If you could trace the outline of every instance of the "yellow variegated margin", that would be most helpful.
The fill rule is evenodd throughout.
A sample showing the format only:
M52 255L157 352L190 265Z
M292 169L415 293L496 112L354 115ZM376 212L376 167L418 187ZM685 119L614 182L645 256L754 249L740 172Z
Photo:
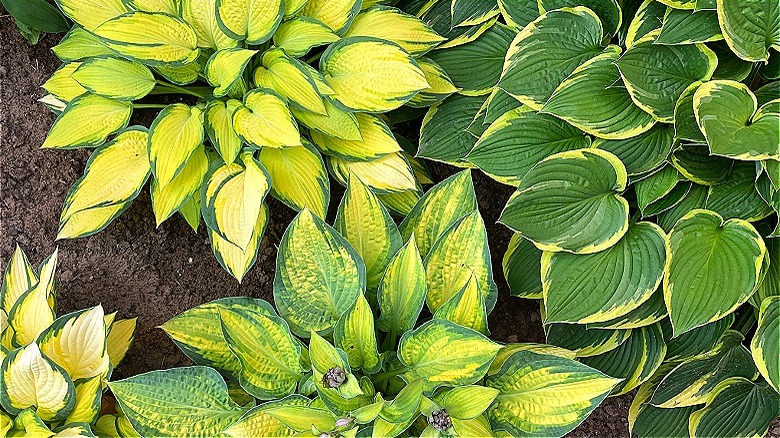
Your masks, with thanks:
M215 87L213 93L215 97L221 97L225 95L241 77L246 66L257 51L239 48L227 48L216 51L209 59L204 70L206 78L211 85Z
M325 218L330 197L330 187L326 169L321 156L307 142L303 145L284 148L261 148L258 159L271 177L271 194L295 210L300 210L307 208L321 218Z
M336 33L341 34L348 28L359 11L361 6L361 1L357 0L308 0L306 4L300 12L301 15L313 18L318 20L326 25Z
M40 274L40 281L33 287L20 296L8 313L8 323L12 333L11 346L16 347L22 347L34 342L37 338L55 319L55 311L49 299L54 293L55 277L58 255L58 249L42 263Z
M438 35L434 29L416 17L405 13L395 8L381 5L377 5L358 14L352 24L344 35L346 37L360 36L373 37L393 42L397 44L409 53L416 56L424 53L432 49L441 42L446 41L445 37Z
M97 306L90 309L83 310L62 316L52 323L40 336L37 341L41 351L47 358L55 362L66 371L72 380L88 379L97 376L104 376L108 373L110 361L106 351L106 327L104 321L104 312L102 306Z
M253 45L261 44L270 39L282 18L284 10L284 2L280 0L216 0L216 14L218 23L221 30L231 37L238 40L246 40L246 44Z
M298 146L302 144L301 138L295 122L283 98L270 89L259 88L251 91L245 95L243 105L237 108L233 114L233 128L240 138L251 145L257 147L279 147Z
M54 148L61 149L96 146L102 144L108 136L127 126L132 112L132 103L114 100L91 94L85 94L72 100L54 122L41 148Z

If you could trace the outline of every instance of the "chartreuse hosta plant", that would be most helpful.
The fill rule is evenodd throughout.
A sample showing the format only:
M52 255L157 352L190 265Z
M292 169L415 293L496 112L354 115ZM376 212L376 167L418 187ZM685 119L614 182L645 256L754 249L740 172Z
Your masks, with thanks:
M500 182L517 187L500 220L516 232L503 261L513 295L541 300L549 343L574 350L582 362L622 380L612 393L617 395L641 386L631 417L632 430L640 436L761 436L778 412L778 301L780 294L780 243L777 223L780 206L780 85L777 64L780 54L780 8L774 0L649 0L641 2L554 0L524 1L502 0L495 4L485 0L482 18L498 14L500 18L471 42L454 37L427 55L447 72L459 92L431 108L423 121L418 155L463 166L476 166ZM472 6L465 1L405 2L407 11L422 16L444 2L450 5L453 26Z
M350 179L333 228L305 208L286 230L279 248L274 285L274 306L263 300L243 297L225 298L195 307L166 322L161 328L198 366L151 372L108 384L135 431L143 436L299 436L332 437L367 436L560 436L575 428L621 381L574 360L575 353L564 348L532 344L501 345L488 338L487 316L496 300L483 221L477 210L469 172L451 177L427 193L398 228L377 196L356 177Z
M376 1L344 0L102 0L93 2L61 0L58 7L77 24L53 50L64 63L42 87L49 93L41 100L60 113L42 147L55 149L95 148L84 175L68 193L60 221L58 238L86 237L103 229L135 199L149 180L153 208L158 225L178 211L195 230L203 217L215 255L228 272L240 280L253 262L268 218L265 196L270 194L296 210L306 208L319 217L325 216L330 196L329 174L344 186L350 174L358 175L390 209L406 214L422 194L420 184L428 181L423 168L399 144L382 114L406 104L420 107L431 106L456 90L438 65L423 55L445 39L417 18ZM127 126L134 113L160 108L150 127Z
M92 431L101 410L101 400L112 371L122 360L133 339L136 323L135 319L115 319L116 313L105 314L102 305L56 317L56 281L57 251L48 257L37 272L18 245L6 267L0 289L0 355L2 362L0 370L0 430L3 436L67 437L80 436L95 436Z

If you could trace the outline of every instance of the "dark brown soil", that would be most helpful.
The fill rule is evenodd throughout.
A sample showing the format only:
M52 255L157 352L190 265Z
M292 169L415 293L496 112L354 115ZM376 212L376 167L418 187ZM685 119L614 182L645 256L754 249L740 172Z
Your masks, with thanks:
M243 295L271 299L276 247L294 212L272 200L270 221L255 265L240 285L221 268L212 254L203 228L196 235L178 215L156 229L148 193L142 193L130 208L101 233L87 238L54 242L59 216L67 190L82 173L90 151L44 151L39 148L55 116L36 100L42 96L40 86L60 64L49 48L59 40L58 36L45 36L37 46L30 46L18 33L10 17L0 8L0 188L0 267L5 267L16 243L24 248L33 263L37 263L59 246L59 314L102 303L108 312L118 311L120 317L138 317L137 335L129 354L113 376L120 378L150 370L185 365L189 362L157 326L185 309L221 297ZM487 224L495 274L500 291L498 305L490 317L490 326L496 339L505 342L544 342L537 302L511 298L500 268L501 262L510 234L507 228L494 224L511 191L476 172L474 176L481 210ZM627 437L627 411L631 398L624 396L605 401L584 424L570 434L576 437ZM445 166L434 166L434 176L438 180L455 170ZM334 196L332 204L336 206L338 197Z

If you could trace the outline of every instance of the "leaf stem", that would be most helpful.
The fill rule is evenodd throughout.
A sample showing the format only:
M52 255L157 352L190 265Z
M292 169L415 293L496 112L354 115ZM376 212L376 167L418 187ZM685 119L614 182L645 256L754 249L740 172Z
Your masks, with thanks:
M389 380L392 378L402 374L409 371L410 367L403 367L398 369L391 371L374 375L372 379L373 383L376 384Z
M160 80L156 80L158 85L179 93L184 94L190 95L201 98L205 98L206 97L202 94L190 89Z
M161 109L166 107L168 105L164 104L133 104L133 108L136 109Z

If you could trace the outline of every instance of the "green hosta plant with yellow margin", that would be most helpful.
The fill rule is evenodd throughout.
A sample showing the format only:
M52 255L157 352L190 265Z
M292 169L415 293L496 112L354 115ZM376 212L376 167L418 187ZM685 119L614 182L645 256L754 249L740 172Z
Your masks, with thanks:
M80 436L94 436L93 431L101 410L101 401L112 371L122 360L133 339L136 323L135 319L116 319L116 313L105 314L102 305L56 317L56 302L57 296L55 276L57 261L56 251L43 262L37 273L18 245L6 267L0 288L0 396L0 430L3 436L67 437Z
M82 178L70 189L60 220L58 238L86 237L103 229L137 197L148 181L157 225L178 211L195 230L203 217L216 258L239 281L252 265L268 219L265 197L268 193L297 211L304 208L324 218L330 198L329 174L344 186L350 174L358 175L389 208L405 215L421 195L420 183L429 182L421 165L401 147L383 114L407 104L417 107L431 106L456 90L438 65L423 55L444 40L430 26L398 9L365 0L105 0L86 3L78 0L59 0L59 8L77 24L53 50L64 63L43 86L48 93L42 100L59 114L42 146L48 149L95 148ZM149 127L128 126L134 113L161 108Z
M372 436L561 436L576 427L620 381L574 360L575 353L564 348L533 344L500 345L488 338L487 316L496 300L484 225L479 214L469 172L458 173L425 194L398 227L376 195L356 177L351 177L332 228L306 208L291 223L280 243L273 294L275 307L264 300L244 297L224 298L185 311L161 327L197 366L155 371L108 384L135 431L144 436L302 436L327 437Z
M630 418L632 432L641 437L662 436L723 437L762 436L779 411L778 297L780 293L780 246L778 222L780 207L780 52L780 8L774 0L651 0L639 1L547 0L529 1L481 1L483 19L499 17L474 39L453 37L429 53L461 90L429 109L422 126L418 156L479 169L500 182L517 188L499 220L515 232L504 259L504 270L514 296L541 300L548 343L573 350L581 362L623 380L611 393L618 396L639 387ZM402 2L401 7L423 18L434 8L450 6L452 30L475 1Z

